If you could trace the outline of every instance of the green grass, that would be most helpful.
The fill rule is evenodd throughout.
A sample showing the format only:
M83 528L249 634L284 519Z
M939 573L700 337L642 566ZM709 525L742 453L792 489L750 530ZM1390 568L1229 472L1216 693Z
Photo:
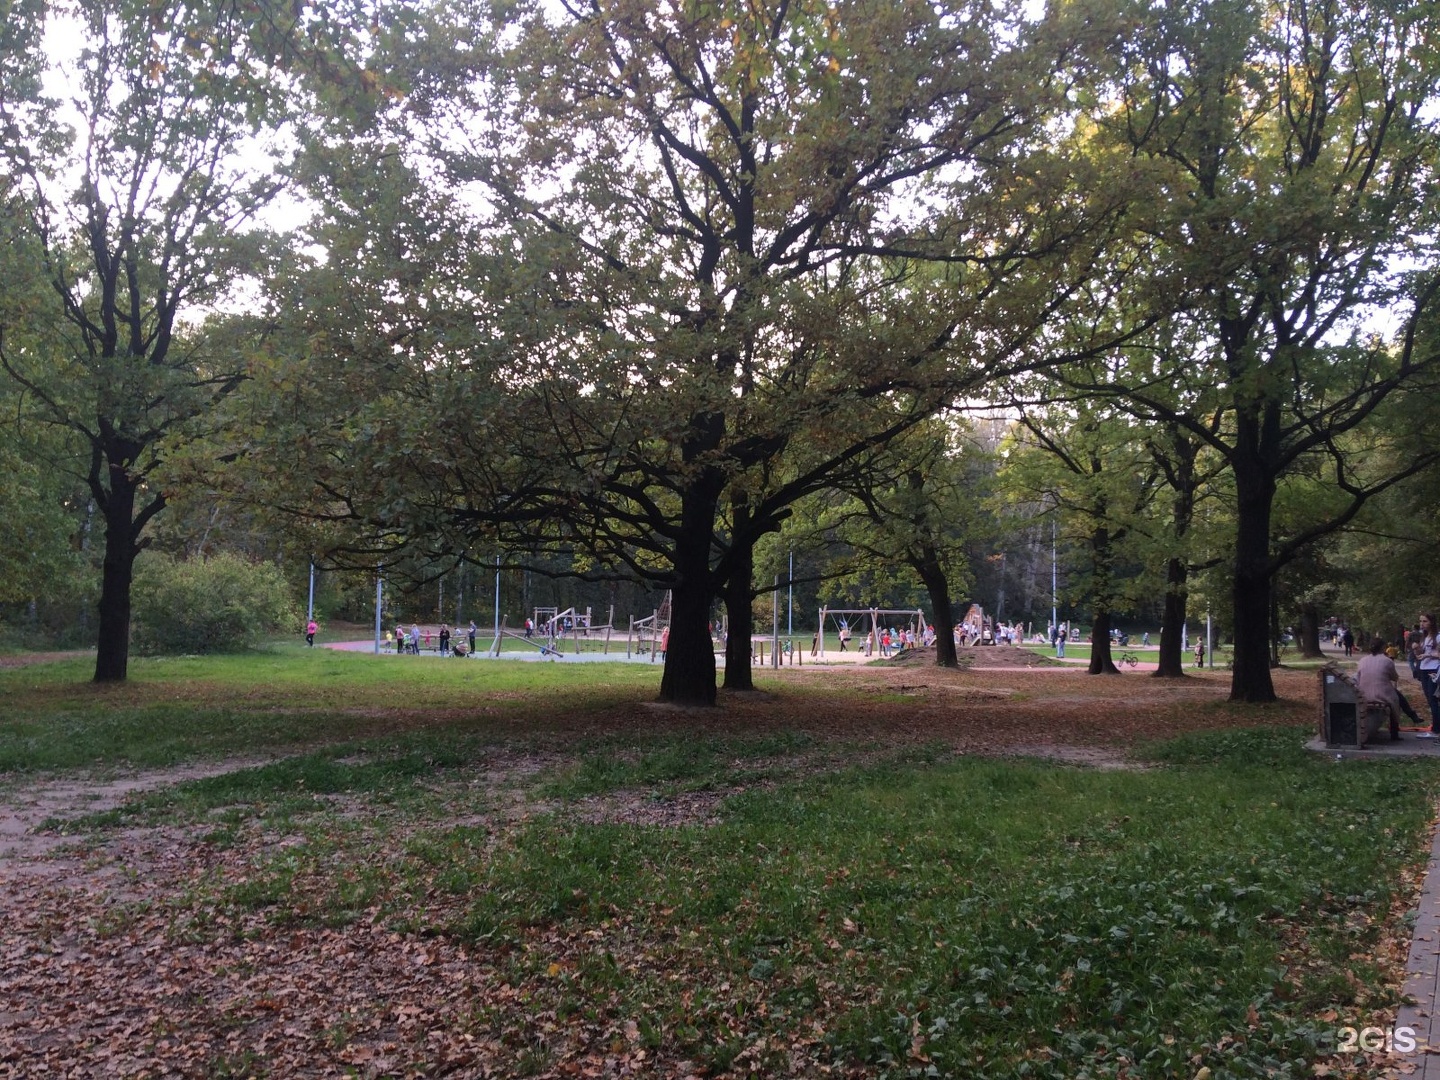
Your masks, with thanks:
M1290 646L1281 650L1280 659L1282 667L1297 670L1316 669L1337 659L1332 654L1320 659L1303 659L1296 647ZM1118 663L1122 654L1134 654L1141 662L1156 663L1158 658L1158 634L1150 647L1143 647L1134 643L1124 647L1111 645L1111 658ZM1219 670L1228 668L1232 662L1233 652L1229 647L1215 648L1213 660L1207 656L1206 666ZM1091 644L1084 642L1073 642L1066 645L1065 659L1089 659L1091 655ZM1027 644L1023 647L1039 655L1053 658L1056 652L1051 645ZM1182 657L1186 670L1193 668L1193 651L1185 650Z
M92 661L79 660L0 671L0 772L120 765L155 766L214 756L263 753L404 732L411 726L500 738L524 730L526 717L548 721L583 715L653 695L659 675L647 666L618 664L544 665L522 662L409 660L307 648L303 645L235 656L132 659L126 684L99 686L91 682Z
M243 657L135 662L126 686L94 688L85 665L68 663L0 672L0 762L10 770L182 760L214 754L292 752L281 760L139 796L119 810L55 826L77 833L122 824L196 823L215 850L234 853L225 870L196 874L185 893L158 897L177 941L362 924L461 940L515 993L474 1002L474 1031L516 1049L510 1072L558 1068L557 1047L533 1039L535 1016L601 1033L636 1024L624 1041L704 1070L784 1075L791 1057L879 1076L1106 1077L1307 1076L1343 1026L1363 1026L1394 1001L1371 962L1403 868L1420 860L1440 778L1433 761L1339 762L1300 749L1306 730L1282 726L1187 735L1145 748L1149 769L1113 771L953 756L947 747L850 746L785 731L751 735L687 728L587 735L583 719L653 696L656 673L646 666L415 662L288 647ZM640 805L706 797L721 823L673 827L584 820L578 809L626 799ZM486 770L543 738L545 770ZM808 712L845 690L786 687ZM120 934L141 912L117 906L97 933ZM525 810L520 823L491 812L507 800Z
M744 1053L763 1075L786 1068L785 1048L801 1043L821 1059L896 1077L927 1074L1008 1077L1193 1076L1202 1064L1219 1076L1301 1076L1332 1047L1337 1026L1314 1019L1332 1008L1349 1024L1394 1000L1373 989L1378 973L1363 960L1390 905L1394 868L1414 863L1440 782L1431 762L1340 763L1302 752L1296 728L1193 735L1151 748L1156 768L1115 772L994 760L893 760L877 766L806 775L731 798L716 828L577 823L561 811L504 833L444 822L469 808L462 766L448 797L414 756L354 766L357 772L264 770L224 789L201 781L218 805L255 798L266 815L278 813L277 791L337 786L393 807L395 794L426 774L432 805L394 838L387 823L313 816L304 827L305 843L259 857L248 876L197 902L229 917L260 912L273 924L342 926L364 915L408 931L455 936L506 961L506 979L524 989L524 1010L487 1014L485 1024L519 1033L537 1011L599 1024L639 1015L646 1044L717 1071L734 1067ZM806 744L700 739L593 745L573 772L542 781L547 798L706 780L808 748Z
M666 793L722 788L783 775L789 771L785 766L773 767L767 759L804 753L816 747L814 737L795 733L784 733L754 738L717 737L609 738L577 746L580 756L577 762L560 770L538 788L541 796L570 799L629 788L643 788Z

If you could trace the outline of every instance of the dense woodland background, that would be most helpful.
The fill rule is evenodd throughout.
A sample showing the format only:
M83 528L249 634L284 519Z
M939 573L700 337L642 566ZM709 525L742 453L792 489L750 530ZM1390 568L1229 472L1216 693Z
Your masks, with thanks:
M380 573L391 619L490 623L498 557L503 615L513 624L541 605L641 617L673 599L663 699L713 703L718 675L708 626L728 624L725 685L747 687L749 634L769 629L772 587L793 588L796 627L812 627L818 605L921 607L943 626L976 601L999 619L1045 627L1052 613L1094 629L1163 627L1161 676L1180 676L1179 627L1212 613L1234 644L1234 699L1270 701L1277 637L1292 626L1308 648L1327 617L1388 635L1436 603L1436 314L1437 16L1432 5L1222 0L1028 8L963 0L349 4L10 0L0 23L0 416L0 577L5 631L23 645L97 645L96 680L125 679L136 591L220 553L279 568L302 611L313 559L320 617L369 622Z

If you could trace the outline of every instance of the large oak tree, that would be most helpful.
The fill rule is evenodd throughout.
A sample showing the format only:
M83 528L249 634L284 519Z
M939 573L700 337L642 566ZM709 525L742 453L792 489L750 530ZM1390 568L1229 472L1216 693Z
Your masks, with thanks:
M583 548L594 562L672 590L672 628L660 696L674 702L713 703L716 669L708 627L717 597L730 601L727 681L747 681L753 550L804 499L865 455L995 374L1061 355L1067 313L1090 274L1119 194L1053 152L1072 60L1099 32L1005 14L989 3L781 2L764 3L464 4L438 8L379 78L394 127L368 136L374 186L353 166L356 142L315 148L332 238L349 238L292 286L286 306L302 314L303 363L275 377L291 397L289 424L341 408L345 434L328 442L312 422L303 439L307 473L320 479L295 505L333 516L376 558L392 541L536 551ZM353 266L383 317L356 310L328 285L340 262ZM441 249L442 281L415 252ZM408 223L405 206L425 206L424 228Z

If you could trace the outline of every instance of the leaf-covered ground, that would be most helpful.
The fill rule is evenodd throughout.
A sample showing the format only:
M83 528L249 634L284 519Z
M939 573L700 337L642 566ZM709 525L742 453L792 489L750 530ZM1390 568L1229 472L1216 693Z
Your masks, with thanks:
M1287 847L1331 842L1304 761L1286 759L1297 780L1270 793L1264 769L1206 806L1209 778L1244 771L1247 746L1203 750L1185 765L1136 753L1154 741L1196 732L1303 723L1313 717L1314 674L1280 675L1281 703L1262 711L1229 706L1221 673L1176 682L1045 669L955 672L904 667L788 670L713 710L678 710L639 702L507 723L502 702L486 701L488 742L406 754L404 736L457 722L453 711L390 709L394 746L372 734L364 745L256 766L258 757L129 775L10 778L0 866L0 1076L565 1076L1178 1075L1298 1075L1381 1065L1314 1056L1316 1029L1385 1017L1409 939L1404 925L1428 803L1414 797L1417 774L1345 772L1389 845L1392 879L1360 906L1347 901L1358 838L1312 881ZM1275 821L1248 838L1273 864L1219 846L1175 863L1174 831L1247 827L1274 809ZM1147 774L1179 768L1211 769L1187 788L1146 789ZM1222 990L1230 956L1237 980L1258 978L1237 1015ZM1146 968L1145 949L1173 980L1115 991ZM1040 893L1009 885L1039 859L1048 869ZM991 757L1065 764L969 769L965 762ZM1148 802L1163 813L1118 812ZM973 927L948 925L969 910Z

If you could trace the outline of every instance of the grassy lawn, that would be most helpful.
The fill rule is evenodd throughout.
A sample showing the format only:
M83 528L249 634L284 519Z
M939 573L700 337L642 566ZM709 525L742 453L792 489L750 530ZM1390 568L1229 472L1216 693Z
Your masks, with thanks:
M94 1069L107 1036L128 1016L133 1073L284 1076L327 1067L341 1075L947 1076L1028 1077L1311 1076L1315 1065L1359 1076L1381 1061L1333 1055L1338 1028L1394 1021L1396 965L1440 775L1430 762L1341 763L1302 751L1313 675L1281 676L1281 704L1253 712L1226 705L1219 675L1172 684L1131 675L1094 680L1078 672L944 673L929 669L781 672L709 713L650 707L658 673L644 666L418 663L291 649L243 658L139 662L128 685L99 691L82 682L88 669L62 664L0 672L0 745L13 786L85 765L189 763L235 753L276 759L135 794L113 809L55 815L56 867L78 856L96 872L1 878L12 912L0 974L0 1013L23 984L34 1023L0 1028L0 1062L8 1040L41 1039L58 1067ZM56 1039L45 994L80 1000ZM76 951L98 970L90 995Z
M199 757L276 751L377 736L461 738L479 733L498 738L526 728L551 726L652 693L658 674L640 665L543 665L522 662L444 661L311 649L301 645L236 657L133 658L125 685L97 686L90 682L94 660L85 659L0 671L0 772L82 766L157 766Z

